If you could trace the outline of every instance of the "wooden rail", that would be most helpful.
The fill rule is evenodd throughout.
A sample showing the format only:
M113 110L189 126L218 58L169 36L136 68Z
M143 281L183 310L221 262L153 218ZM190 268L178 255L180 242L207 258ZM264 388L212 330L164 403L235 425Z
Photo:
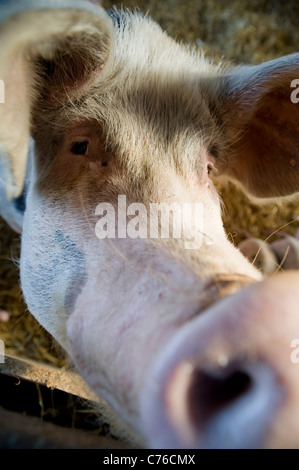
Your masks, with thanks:
M142 446L141 442L129 428L117 419L107 402L94 393L80 376L74 372L39 363L35 361L6 354L3 363L0 363L0 374L6 375L38 384L53 389L57 389L89 401L92 409L96 409L103 422L109 422L111 432L119 441L115 441L99 436L90 436L89 440L86 432L69 430L46 422L41 422L37 417L23 416L17 413L0 408L0 448L6 448L5 443L14 442L16 448L27 448L35 442L40 443L41 448L66 448L100 448L137 448ZM57 439L53 438L56 431Z

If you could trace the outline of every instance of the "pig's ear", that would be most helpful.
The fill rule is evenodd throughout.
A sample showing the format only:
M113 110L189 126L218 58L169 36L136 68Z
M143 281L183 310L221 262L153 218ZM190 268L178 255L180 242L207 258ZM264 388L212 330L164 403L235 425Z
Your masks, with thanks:
M240 181L250 193L258 197L271 197L288 195L299 191L299 52L256 66L241 66L228 73L223 79L221 92L222 96L221 104L222 108L219 112L222 118L222 125L227 138L227 144L225 154L220 160L219 167L220 171Z
M113 39L113 27L111 21L102 8L87 1L75 0L26 0L19 2L3 0L1 4L0 21L0 135L0 190L5 184L6 197L10 199L20 196L23 187L31 125L34 106L40 106L47 101L55 107L64 106L68 101L80 98L94 83L95 78L106 64Z

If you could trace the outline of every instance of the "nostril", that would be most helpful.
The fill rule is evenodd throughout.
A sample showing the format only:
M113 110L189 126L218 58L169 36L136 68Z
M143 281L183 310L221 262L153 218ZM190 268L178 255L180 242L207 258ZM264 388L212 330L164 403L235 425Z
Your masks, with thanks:
M166 397L168 416L178 440L187 447L216 448L243 448L262 447L269 428L283 397L283 392L273 368L262 362L253 362L241 359L229 363L222 367L218 365L208 367L195 365L190 362L184 362L177 366L168 384Z
M203 426L206 421L210 420L212 416L218 413L225 408L231 403L247 393L253 384L252 379L249 374L241 370L237 370L230 372L224 376L218 377L207 372L201 372L195 369L191 378L187 397L190 419L194 426Z

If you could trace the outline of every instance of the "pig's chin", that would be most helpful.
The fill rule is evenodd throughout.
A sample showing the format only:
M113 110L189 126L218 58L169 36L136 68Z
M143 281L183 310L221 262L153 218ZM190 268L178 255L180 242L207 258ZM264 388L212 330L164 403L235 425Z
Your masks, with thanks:
M270 279L245 287L236 293L218 301L178 330L152 364L147 374L140 398L141 415L150 447L157 448L252 448L267 447L269 443L269 434L286 397L288 387L290 364L289 338L294 327L298 295L293 285L288 305L281 298L281 303L272 301L273 291L280 284ZM285 357L279 357L274 353L270 357L268 352L270 339L280 345L285 342ZM286 320L286 327L281 331L281 314ZM284 275L276 277L285 280Z

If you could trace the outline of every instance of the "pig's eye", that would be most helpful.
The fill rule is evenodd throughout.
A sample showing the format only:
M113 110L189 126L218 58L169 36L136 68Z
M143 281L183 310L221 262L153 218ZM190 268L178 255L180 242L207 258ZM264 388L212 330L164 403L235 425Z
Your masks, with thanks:
M213 170L213 165L212 164L208 164L207 167L207 172L209 176L212 172Z
M86 155L88 148L88 141L84 141L80 142L73 142L71 149L71 152L75 155Z

